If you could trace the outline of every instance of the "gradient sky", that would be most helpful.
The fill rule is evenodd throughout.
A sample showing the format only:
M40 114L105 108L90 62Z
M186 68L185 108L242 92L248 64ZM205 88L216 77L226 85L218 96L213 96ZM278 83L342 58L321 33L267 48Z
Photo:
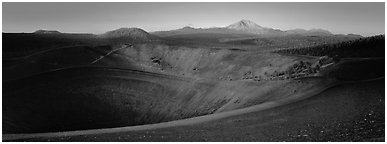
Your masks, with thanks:
M384 17L385 19L385 4L380 2L378 3L231 3L226 3L2 3L3 13L3 32L32 32L39 29L58 30L62 32L93 33L97 34L122 27L138 27L148 31L170 30L180 28L189 25L195 27L204 27L202 28L225 26L236 22L242 19L247 19L253 21L261 26L284 30L299 28L309 29L316 28L320 28L328 30L336 34L346 34L351 33L366 36L380 34L384 34L385 28Z

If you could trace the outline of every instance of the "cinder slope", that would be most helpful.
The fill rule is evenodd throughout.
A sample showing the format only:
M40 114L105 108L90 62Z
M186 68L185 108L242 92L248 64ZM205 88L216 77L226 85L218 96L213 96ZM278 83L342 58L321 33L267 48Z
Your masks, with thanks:
M73 136L59 136L55 138L47 138L21 139L24 141L384 141L384 86L384 79L380 80L340 85L329 89L319 94L301 101L285 105L272 109L248 113L219 120L192 125L171 127L169 128L144 130L138 131L122 131L115 133L109 133L93 134Z
M119 129L103 129L92 132L85 131L84 134L81 130L74 135L69 133L57 134L53 134L49 137L42 136L34 138L26 138L16 140L31 141L375 141L384 141L384 79L380 80L339 85L329 89L319 94L300 101L283 105L279 107L260 111L244 113L239 111L240 115L235 115L230 117L202 123L190 125L176 125L173 127L158 129L131 130ZM12 139L12 136L5 136L8 138ZM214 117L211 115L204 117ZM246 111L249 109L240 109ZM22 138L23 134L18 137Z
M251 106L273 102L295 97L303 92L294 92L295 89L302 90L317 91L330 85L332 81L321 79L304 80L303 82L295 81L266 81L261 83L240 81L222 81L200 80L129 70L95 67L84 67L80 68L73 68L41 74L33 77L8 82L4 84L3 104L3 133L20 133L53 132L75 130L79 130L149 124L181 119L234 110ZM40 83L35 81L45 81Z
M271 53L234 50L179 47L157 44L123 44L112 47L89 47L83 46L43 51L27 56L8 61L4 75L12 77L3 82L3 134L3 140L20 140L91 141L259 141L296 141L361 140L384 137L384 122L384 85L380 80L368 81L372 79L384 79L383 59L345 59L340 63L330 65L317 76L295 79L271 79L271 73L283 71L301 61L311 63L318 61L316 57L285 56ZM260 82L242 78L247 74L263 77ZM325 90L336 84L338 79L346 82L329 90Z

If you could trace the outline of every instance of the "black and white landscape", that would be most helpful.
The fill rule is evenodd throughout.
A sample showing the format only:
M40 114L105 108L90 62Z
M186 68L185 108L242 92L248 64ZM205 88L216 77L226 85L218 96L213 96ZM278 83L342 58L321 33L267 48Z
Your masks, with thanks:
M222 3L41 3L3 3L2 64L2 141L187 141L263 141L267 142L290 141L385 141L385 47L384 24L384 3ZM329 10L325 25L337 30L353 30L354 32L340 33L321 28L299 28L295 23L306 19L296 15L290 19L275 19L279 26L289 24L293 29L272 28L268 25L263 26L256 21L262 15L269 15L269 13L247 13L248 8L269 7L270 13L287 14L281 8L289 7L308 14L312 17L306 17L312 26L320 13L319 8ZM192 17L184 26L173 28L172 24L188 20L183 18L179 19L182 14L191 14L199 17ZM100 32L105 21L114 22L124 26ZM213 17L208 8L221 11L223 4L233 8L219 13L219 17ZM246 16L226 24L215 19L227 21L227 17L222 17L220 13L227 15L231 18ZM143 16L142 12L155 16L148 19L134 20L138 15ZM371 26L363 28L362 19L371 17L377 20L366 22ZM159 16L170 17L171 24L157 21ZM202 27L194 26L210 21L221 24ZM144 30L139 24L149 28L154 25L164 27L157 30ZM192 14L191 8L204 11ZM204 21L200 13L209 13ZM172 13L165 9L176 8ZM96 24L83 27L88 22ZM333 10L338 15L330 15ZM198 24L188 23L197 20ZM252 16L255 20L245 19ZM345 25L348 21L353 25ZM368 8L367 12L360 11ZM383 25L376 25L381 21ZM170 29L164 30L170 25Z

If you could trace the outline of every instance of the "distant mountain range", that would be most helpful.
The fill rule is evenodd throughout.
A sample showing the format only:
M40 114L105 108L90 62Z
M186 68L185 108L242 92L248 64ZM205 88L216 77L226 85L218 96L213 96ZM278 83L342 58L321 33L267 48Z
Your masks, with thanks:
M249 20L242 20L225 27L201 28L194 28L189 26L174 30L166 31L158 31L149 33L139 28L121 28L97 35L92 35L100 38L109 39L114 39L137 41L149 41L158 40L162 37L180 38L187 39L193 39L201 38L201 40L212 39L221 42L228 42L237 40L237 41L250 39L250 41L259 37L296 37L314 36L331 37L336 36L340 37L355 38L359 38L363 36L353 34L345 35L339 34L335 35L330 32L326 30L320 29L313 29L309 30L301 29L296 29L284 31L277 29L270 28L261 26ZM39 30L33 33L40 34L66 34L55 30Z
M265 49L269 50L275 48L296 48L316 46L320 45L337 43L362 38L362 36L350 34L346 35L340 34L333 34L327 30L317 29L308 30L302 29L296 29L285 31L261 26L249 20L243 20L224 27L204 28L183 27L179 29L167 31L147 32L139 28L121 28L109 31L102 34L78 33L65 33L54 30L38 30L32 33L3 33L3 41L7 42L2 47L7 47L8 55L15 56L20 56L34 51L38 49L41 50L53 48L51 46L64 47L77 45L98 46L105 45L116 46L120 46L124 44L158 44L175 46L198 47L221 48L228 48L233 49L237 48L250 49ZM13 51L18 51L17 54ZM23 54L19 51L24 51Z
M301 29L296 29L285 31L280 30L271 28L263 27L249 20L242 20L238 22L237 22L225 27L205 28L201 28L185 27L180 29L167 31L160 31L152 32L152 34L163 37L180 35L195 34L203 34L207 33L218 34L242 34L256 36L256 35L263 36L269 36L273 37L278 36L297 35L310 36L330 36L334 35L330 32L326 30L320 29L313 29L309 30Z
M61 32L54 30L38 30L33 33L40 34L61 34Z

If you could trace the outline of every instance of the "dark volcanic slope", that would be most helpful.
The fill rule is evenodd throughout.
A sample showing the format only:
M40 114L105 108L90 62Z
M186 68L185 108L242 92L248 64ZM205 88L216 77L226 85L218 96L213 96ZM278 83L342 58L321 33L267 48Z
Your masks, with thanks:
M3 74L7 76L2 79L5 81L31 76L40 73L53 70L66 68L67 67L71 67L83 65L89 65L97 61L105 56L110 54L116 51L120 50L120 47L115 49L109 46L98 46L94 47L84 46L72 46L68 47L64 47L42 51L25 56L11 59L7 59L3 60ZM126 68L130 68L128 63Z
M304 93L322 90L332 83L322 78L304 78L286 81L268 81L256 83L243 81L222 82L190 79L138 71L91 67L85 67L54 72L21 80L7 82L4 88L3 101L8 102L3 104L3 133L43 132L97 128L104 128L137 125L162 122L205 115L209 121L199 125L191 124L175 127L164 127L164 129L153 129L128 132L122 131L118 133L111 131L107 134L94 134L89 132L84 137L80 131L77 135L65 137L38 138L29 140L82 141L156 141L160 140L167 141L346 141L350 140L359 141L374 138L379 141L384 138L384 84L382 79L366 81L364 79L374 79L380 77L381 71L375 71L374 75L369 75L361 79L365 82L346 82L317 95L309 94L305 100L286 102L288 98L298 97ZM242 108L262 105L280 103L286 104L279 107L251 113L244 113ZM216 113L223 112L230 112L237 109L244 114L216 120ZM348 66L378 66L378 61L370 60L367 64L362 61L352 61ZM340 73L340 69L326 69L330 73ZM354 77L345 79L351 81L359 80L357 76L349 75ZM7 138L17 138L18 135L6 135ZM33 83L44 79L44 83ZM359 74L368 72L359 70ZM104 133L102 129L96 133ZM338 75L328 75L333 78ZM338 67L345 66L339 63Z
M385 76L385 67L382 66L386 63L385 62L384 58L377 58L373 59L372 58L368 59L355 59L343 60L336 65L338 66L328 68L321 72L321 74L326 76L329 77L335 78L339 80L346 81L355 81L371 79L383 77Z
M4 83L3 102L3 133L23 133L52 132L116 127L147 124L156 123L198 116L224 111L229 111L267 102L279 100L299 94L293 92L294 88L303 91L323 88L331 82L322 79L310 81L305 84L294 81L269 81L258 83L237 81L233 82L224 82L204 80L197 80L138 71L96 67L82 67L80 68L73 68L40 74L33 77L11 81ZM283 89L274 91L280 87Z
M178 99L180 95L193 96L198 93L196 88L190 88L191 84L186 80L163 75L146 73L147 72L114 69L93 67L85 67L83 68L74 68L41 74L30 78L4 83L3 99L6 103L3 104L3 133L21 133L62 131L109 127L113 127L154 123L181 117L183 114L192 115L199 115L194 113L174 112L168 108L178 109L179 105L175 105L174 101ZM206 113L205 109L200 112ZM197 84L197 88L202 87Z
M55 33L51 34L33 33L2 33L3 47L2 51L3 53L3 59L5 59L24 56L41 51L59 48L63 47L78 46L94 46L103 45L107 43L107 41L99 38L95 35L91 34L75 34Z
M384 117L385 113L384 108L385 102L384 91L384 78L380 80L365 82L340 85L327 90L325 92L304 100L279 107L273 109L236 116L220 120L189 126L183 126L160 129L127 132L85 135L51 138L23 139L29 141L384 141Z

